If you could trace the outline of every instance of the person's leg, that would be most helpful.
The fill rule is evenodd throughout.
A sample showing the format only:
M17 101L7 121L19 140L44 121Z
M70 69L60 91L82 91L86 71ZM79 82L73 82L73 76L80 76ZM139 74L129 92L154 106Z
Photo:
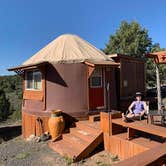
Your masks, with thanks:
M145 111L142 111L140 114L141 117L145 115Z
M137 114L136 113L134 118L136 119L134 120L142 120L143 115L144 117L145 112L143 110L141 113Z
M137 120L142 120L144 115L145 115L144 111L138 114L135 114L135 115L134 119Z
M128 113L126 117L130 119L134 118L135 116L135 114L131 113L129 113L129 115Z
M140 120L141 114L135 114L134 120L135 119L136 120Z
M125 116L123 112L122 116L122 120L126 122L130 122L133 121L134 115L133 113L129 113L126 115Z

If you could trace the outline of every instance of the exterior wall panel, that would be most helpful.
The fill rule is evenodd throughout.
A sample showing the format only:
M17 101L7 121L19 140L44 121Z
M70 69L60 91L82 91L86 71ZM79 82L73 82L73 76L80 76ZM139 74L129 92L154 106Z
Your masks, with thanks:
M77 114L78 116L84 113L86 114L88 109L87 98L87 66L83 64L57 64L48 68L47 67L46 84L46 88L47 86L46 93L46 107L48 111L52 110L53 109L60 109L65 112L72 115Z
M56 109L60 109L64 112L72 116L80 116L84 114L87 114L88 107L87 100L87 66L83 64L79 63L75 64L62 64L48 65L46 68L46 84L45 82L46 91L45 93L46 101L44 101L44 96L42 101L36 100L24 100L23 105L23 110L27 112L35 113L46 114L50 113L51 110ZM43 110L44 106L45 103L46 107L46 110Z
M121 83L120 81L121 87L121 97L128 97L132 96L138 91L144 92L145 90L145 67L144 62L140 61L136 61L127 59L121 59L121 69L120 73L121 77Z

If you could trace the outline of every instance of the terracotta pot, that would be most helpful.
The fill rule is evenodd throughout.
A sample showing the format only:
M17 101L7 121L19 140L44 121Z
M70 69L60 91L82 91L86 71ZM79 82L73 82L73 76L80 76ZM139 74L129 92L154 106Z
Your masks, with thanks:
M62 115L61 117L61 113L63 113L59 110L55 110L55 111L53 110L51 114L51 116L48 121L48 125L50 133L52 140L52 141L56 141L58 139L62 136L62 133L64 129L65 123L63 117Z

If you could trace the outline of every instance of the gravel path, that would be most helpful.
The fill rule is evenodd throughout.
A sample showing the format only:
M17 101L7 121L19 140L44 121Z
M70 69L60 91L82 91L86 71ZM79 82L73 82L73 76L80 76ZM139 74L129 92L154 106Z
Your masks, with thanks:
M0 144L0 166L2 165L7 166L34 166L32 165L39 166L46 166L44 165L53 166L51 165L60 166L66 165L66 164L65 160L58 154L49 149L46 143L41 143L43 142L38 143L32 142L27 142L23 140L19 137L4 143Z
M65 158L61 156L57 153L51 150L47 145L47 143L39 142L41 143L31 142L24 141L20 136L6 142L3 142L0 146L0 166L70 166L68 165L75 166L110 166L110 163L112 163L114 159L109 154L104 151L95 154L88 158L77 163L71 163L71 159Z

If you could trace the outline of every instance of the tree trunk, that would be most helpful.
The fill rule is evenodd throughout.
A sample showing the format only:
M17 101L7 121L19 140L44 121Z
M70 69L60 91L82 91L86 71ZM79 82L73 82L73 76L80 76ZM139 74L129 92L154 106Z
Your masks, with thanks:
M156 75L157 87L157 91L158 105L158 110L160 114L161 106L161 87L160 83L159 70L159 66L160 65L156 64Z

